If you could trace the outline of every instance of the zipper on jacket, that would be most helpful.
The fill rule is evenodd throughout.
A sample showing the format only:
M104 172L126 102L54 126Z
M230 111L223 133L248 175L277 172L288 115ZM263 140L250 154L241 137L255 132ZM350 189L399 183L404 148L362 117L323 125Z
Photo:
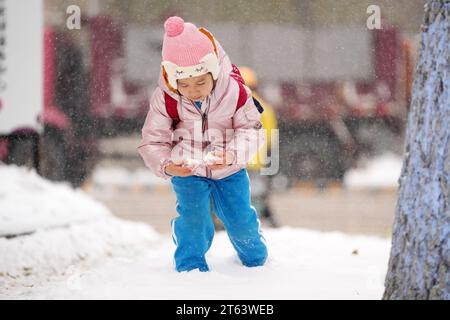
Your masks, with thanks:
M191 100L189 100L194 107L201 116L202 118L202 155L204 150L204 148L209 144L204 143L203 138L203 136L205 132L206 131L208 118L209 104L208 105L204 112L203 112L198 108L195 105ZM211 178L212 177L212 173L210 168L207 165L206 167L206 176L207 178ZM205 141L208 142L210 141Z

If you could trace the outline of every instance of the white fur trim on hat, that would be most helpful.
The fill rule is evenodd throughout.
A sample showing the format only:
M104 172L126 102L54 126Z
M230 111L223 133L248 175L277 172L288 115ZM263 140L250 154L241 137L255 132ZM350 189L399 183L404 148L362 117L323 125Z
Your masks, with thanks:
M175 89L177 89L177 80L182 79L199 76L210 72L214 80L217 80L220 68L217 56L213 53L209 53L203 57L198 65L182 67L175 64L169 61L163 61L162 65L165 69L168 77L168 81L170 85Z

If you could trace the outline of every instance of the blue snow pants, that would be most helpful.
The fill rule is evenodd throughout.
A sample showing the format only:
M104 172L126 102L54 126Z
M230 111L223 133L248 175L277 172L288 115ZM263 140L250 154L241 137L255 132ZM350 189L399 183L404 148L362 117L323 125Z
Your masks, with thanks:
M178 215L171 223L173 240L176 246L174 257L177 271L181 272L196 269L203 271L209 271L205 256L211 245L214 234L214 226L210 212L211 196L215 214L222 221L230 240L244 266L251 267L260 266L265 263L267 256L267 249L260 228L260 223L255 208L251 205L249 176L245 168L223 179L210 179L205 177L195 176L181 177L175 176L171 178L172 186L176 194L177 202L176 208Z

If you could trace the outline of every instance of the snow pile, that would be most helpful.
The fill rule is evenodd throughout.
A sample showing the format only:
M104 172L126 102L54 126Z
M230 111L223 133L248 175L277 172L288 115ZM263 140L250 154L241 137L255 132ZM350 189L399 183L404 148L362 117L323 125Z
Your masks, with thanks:
M131 170L119 167L97 167L94 172L92 176L92 181L94 185L103 187L106 186L129 187L136 186L140 186L148 188L151 188L164 185L164 186L168 186L169 182L163 179L159 178L152 174L150 170L146 168L140 168L133 170Z
M24 169L0 166L0 177L2 184L0 195L2 229L5 234L34 230L31 234L12 238L0 237L0 299L243 299L380 299L383 292L383 283L389 258L390 241L373 237L353 236L288 228L267 230L264 234L269 247L269 258L265 267L247 268L241 265L225 232L217 233L207 257L212 272L204 273L194 271L187 273L178 273L174 270L173 261L174 245L170 236L160 237L147 226L116 219L101 205L90 199L82 192L64 185L51 183Z
M68 225L72 223L89 221L90 220L104 218L109 215L109 210L99 203L93 200L81 190L75 190L67 184L57 184L43 179L34 171L14 166L3 166L0 166L0 178L2 182L0 186L0 236L11 235L33 232L37 229L42 229Z
M24 276L49 275L61 273L72 264L82 261L94 263L114 254L122 254L126 252L141 249L154 242L158 237L152 229L146 226L120 220L112 216L107 208L91 199L80 190L73 190L69 185L52 183L41 178L33 171L13 166L0 166L0 178L2 182L0 186L0 277L9 280Z
M403 162L402 158L391 153L385 154L367 161L363 168L353 169L346 173L344 180L344 185L351 189L368 188L372 189L383 188L397 188Z

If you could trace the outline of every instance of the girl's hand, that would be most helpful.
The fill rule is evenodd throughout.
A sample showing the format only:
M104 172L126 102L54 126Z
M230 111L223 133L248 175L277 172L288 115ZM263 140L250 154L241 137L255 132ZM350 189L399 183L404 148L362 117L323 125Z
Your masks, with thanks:
M220 151L213 151L212 154L215 157L220 158L213 163L206 164L212 170L216 170L225 168L232 164L234 159L234 155L230 152Z
M191 168L183 166L182 164L178 164L170 163L172 164L168 164L165 168L165 172L170 175L175 176L185 177L193 175L193 171Z

